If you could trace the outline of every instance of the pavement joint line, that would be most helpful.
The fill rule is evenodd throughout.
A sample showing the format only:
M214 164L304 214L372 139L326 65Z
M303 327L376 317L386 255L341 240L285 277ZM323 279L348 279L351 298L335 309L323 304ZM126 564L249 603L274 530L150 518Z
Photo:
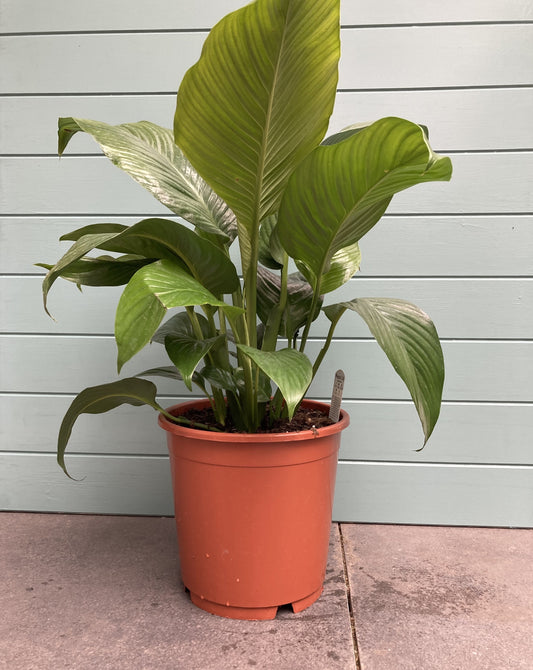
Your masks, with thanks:
M342 530L342 523L337 523L338 527L341 551L345 584L347 603L351 628L353 649L355 665L355 670L362 670L360 659L355 620L350 583L349 574L345 550L344 536Z

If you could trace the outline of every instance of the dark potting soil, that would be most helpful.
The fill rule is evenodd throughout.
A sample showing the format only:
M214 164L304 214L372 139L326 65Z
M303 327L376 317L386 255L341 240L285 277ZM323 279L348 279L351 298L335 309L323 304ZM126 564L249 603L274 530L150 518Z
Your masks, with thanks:
M274 421L270 424L268 409L264 420L262 424L255 432L260 433L283 433L294 432L317 429L334 423L327 414L319 410L311 408L300 407L295 413L291 421L286 418L279 419ZM229 433L243 432L238 430L230 422L223 426L216 421L213 411L210 407L202 409L190 409L181 415L195 424L201 424L210 428L214 428ZM197 425L188 426L202 430L206 430L209 428L203 428Z

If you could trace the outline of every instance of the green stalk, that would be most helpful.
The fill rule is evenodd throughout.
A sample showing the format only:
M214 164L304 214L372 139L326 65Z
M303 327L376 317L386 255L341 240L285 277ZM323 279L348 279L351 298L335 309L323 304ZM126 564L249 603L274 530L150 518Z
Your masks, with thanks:
M259 221L256 215L254 239L250 240L251 255L250 262L246 268L243 263L244 281L244 305L246 310L245 317L246 330L245 335L245 342L248 346L257 347L257 283L258 249L257 239L259 226ZM246 356L242 356L242 363L245 379L245 401L247 409L247 421L251 431L255 430L259 424L258 413L257 390L257 374L254 374L254 363Z
M313 297L312 302L307 321L302 337L299 351L303 352L306 344L311 326L319 303L320 297L320 289L321 279L319 276L316 280L315 286L313 292Z
M314 380L314 378L330 346L332 341L334 332L339 319L331 323L326 340L315 361L313 365L313 371L312 375Z
M226 413L227 409L223 391L217 388L213 388L213 409L217 421L223 425L225 425L226 419ZM202 330L196 314L193 307L187 306L186 310L192 325L194 333L198 339L203 340L204 338ZM210 351L207 355L210 362L216 366L217 364Z
M287 292L288 272L288 255L284 252L283 264L281 272L281 281L279 302L273 310L269 318L267 323L263 340L262 350L267 351L275 351L277 340L281 322L287 303L288 291Z

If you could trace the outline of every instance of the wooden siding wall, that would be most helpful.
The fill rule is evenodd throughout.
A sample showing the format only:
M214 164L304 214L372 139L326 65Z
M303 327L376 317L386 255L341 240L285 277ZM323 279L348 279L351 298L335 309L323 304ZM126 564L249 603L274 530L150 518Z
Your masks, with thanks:
M406 391L356 315L347 318L312 390L316 398L328 398L335 369L346 370L346 402L353 422L343 438L334 518L345 521L512 526L533 526L533 341L533 1L518 0L342 0L342 55L338 98L330 129L394 114L428 125L435 150L451 155L455 171L452 183L421 186L395 197L388 216L362 241L363 271L340 292L344 298L368 295L396 296L414 301L432 315L442 338L447 370L441 421L426 448L418 454L422 433ZM184 1L82 0L2 0L0 48L1 217L0 226L0 394L0 509L167 515L172 513L169 474L164 440L151 409L122 408L102 417L80 417L67 456L71 472L85 481L70 482L55 465L55 441L60 420L74 394L84 387L113 379L115 348L111 333L118 290L85 289L82 296L67 282L57 282L49 302L57 323L46 317L41 307L41 271L32 263L57 259L63 247L56 238L77 226L102 221L132 222L167 211L105 159L87 137L76 136L63 160L56 157L56 117L79 116L115 123L145 119L171 126L175 92L184 72L197 58L207 31L221 16L243 4L243 0ZM155 346L127 365L125 375L162 362ZM161 400L168 404L185 396L184 388L161 384ZM323 320L315 331L316 347L326 332Z

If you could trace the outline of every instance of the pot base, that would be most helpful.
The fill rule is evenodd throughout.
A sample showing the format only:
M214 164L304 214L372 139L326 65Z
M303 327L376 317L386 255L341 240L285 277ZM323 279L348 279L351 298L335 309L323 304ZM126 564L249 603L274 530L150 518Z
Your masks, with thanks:
M208 612L222 617L243 620L271 620L275 618L278 610L279 605L275 606L254 608L234 606L228 603L222 604L210 601L190 591L190 595L192 603L201 609ZM307 597L291 603L292 608L294 613L299 613L314 603L321 595L323 588L322 586Z

